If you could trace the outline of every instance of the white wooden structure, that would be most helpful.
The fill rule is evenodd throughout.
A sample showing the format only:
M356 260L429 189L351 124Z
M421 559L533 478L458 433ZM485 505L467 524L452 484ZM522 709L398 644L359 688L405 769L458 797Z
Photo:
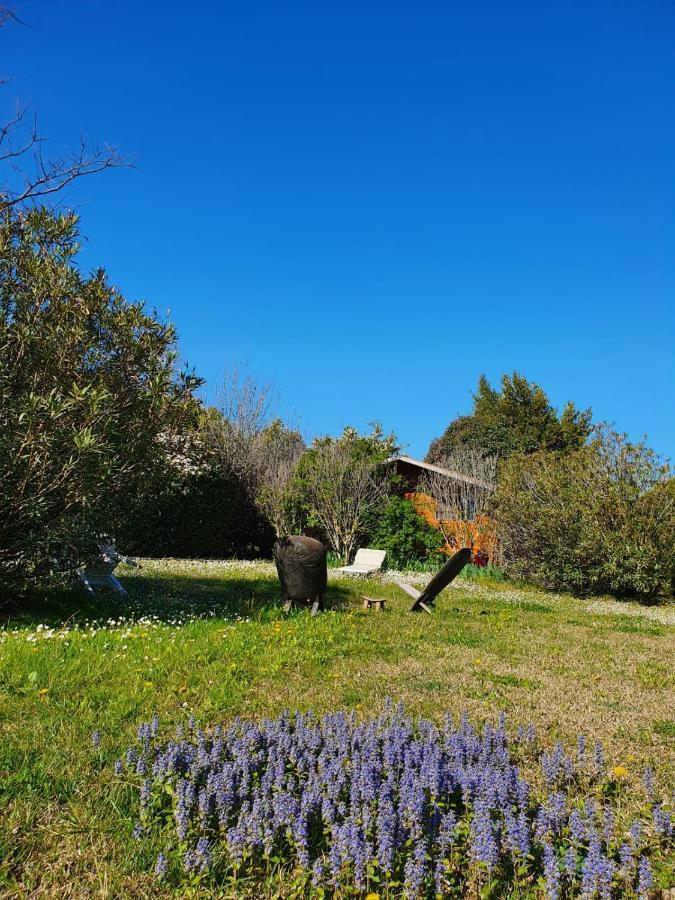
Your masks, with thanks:
M381 570L386 555L386 551L368 548L362 548L357 551L354 562L350 565L342 567L338 570L349 574L362 575L369 575Z

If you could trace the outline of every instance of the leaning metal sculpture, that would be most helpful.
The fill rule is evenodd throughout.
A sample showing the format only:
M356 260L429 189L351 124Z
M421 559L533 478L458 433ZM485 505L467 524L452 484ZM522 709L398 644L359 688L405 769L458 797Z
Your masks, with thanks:
M273 554L283 594L285 612L289 612L294 602L306 604L311 604L311 615L315 616L323 608L323 599L327 585L327 549L321 542L308 537L296 535L278 539L273 546Z
M431 614L433 607L433 603L437 595L459 574L466 564L471 561L472 555L470 548L463 548L454 554L431 580L424 590L420 592L409 584L398 582L398 586L413 598L414 602L411 607L412 612L423 610Z

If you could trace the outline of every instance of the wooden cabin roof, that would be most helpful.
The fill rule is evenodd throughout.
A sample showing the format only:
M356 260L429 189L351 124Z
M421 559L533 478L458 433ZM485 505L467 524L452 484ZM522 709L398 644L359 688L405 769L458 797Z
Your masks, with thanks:
M385 463L388 464L396 465L397 471L404 475L407 474L416 474L420 476L426 471L433 472L455 480L466 482L481 487L488 487L485 483L479 479L462 473L404 455L390 457Z

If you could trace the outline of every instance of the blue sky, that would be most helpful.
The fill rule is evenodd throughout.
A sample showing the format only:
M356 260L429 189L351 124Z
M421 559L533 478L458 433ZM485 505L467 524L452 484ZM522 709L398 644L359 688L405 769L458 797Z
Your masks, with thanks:
M102 265L130 299L144 299L176 322L183 356L214 385L228 360L244 361L260 380L274 380L285 413L310 436L379 420L418 456L453 417L470 409L470 393L482 371L496 382L502 372L517 369L543 386L558 406L571 399L675 458L675 8L669 0L530 2L427 2L185 3L119 0L16 0L13 7L28 26L0 30L0 70L16 78L0 95L3 114L16 96L32 98L54 154L85 134L112 142L137 159L137 170L118 170L77 184L65 199L82 214L84 268Z

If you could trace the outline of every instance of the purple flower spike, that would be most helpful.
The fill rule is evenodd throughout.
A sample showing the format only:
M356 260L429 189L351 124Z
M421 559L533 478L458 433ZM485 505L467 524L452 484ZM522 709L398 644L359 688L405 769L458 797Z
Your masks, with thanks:
M544 846L544 869L547 888L550 900L559 900L561 887L560 872L554 849L548 842Z
M654 773L653 768L648 764L643 771L643 783L649 801L653 799L655 786L654 779Z
M156 877L160 880L165 877L168 867L167 859L164 853L160 853L157 858L154 871Z
M650 864L646 856L641 856L638 866L638 885L637 889L640 900L647 900L650 891L653 885L653 877Z

